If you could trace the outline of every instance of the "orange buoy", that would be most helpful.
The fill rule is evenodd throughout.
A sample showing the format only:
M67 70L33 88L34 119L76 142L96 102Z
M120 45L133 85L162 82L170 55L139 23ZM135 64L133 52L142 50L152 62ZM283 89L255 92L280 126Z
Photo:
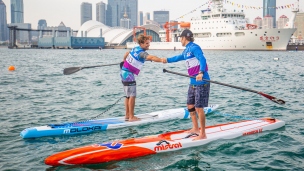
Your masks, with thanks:
M15 67L13 66L9 66L8 70L10 71L14 71L15 69Z

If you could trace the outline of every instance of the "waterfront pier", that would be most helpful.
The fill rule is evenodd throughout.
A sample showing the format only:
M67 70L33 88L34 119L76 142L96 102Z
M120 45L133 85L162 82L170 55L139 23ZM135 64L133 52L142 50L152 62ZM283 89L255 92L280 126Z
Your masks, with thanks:
M9 30L9 43L8 48L12 49L37 48L68 49L97 49L104 48L105 44L104 37L75 37L72 35L76 35L78 31L68 30L38 30L34 29L18 28L18 26L8 26Z

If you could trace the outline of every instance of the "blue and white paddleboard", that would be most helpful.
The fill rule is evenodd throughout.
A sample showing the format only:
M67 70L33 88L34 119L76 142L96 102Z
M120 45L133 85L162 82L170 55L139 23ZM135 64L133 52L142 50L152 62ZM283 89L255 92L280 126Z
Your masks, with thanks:
M51 124L43 126L35 127L28 128L23 130L19 135L23 138L34 138L48 136L71 135L89 133L96 131L105 131L109 129L114 129L131 126L135 126L155 122L159 122L176 119L186 119L190 118L189 111L185 108L179 108L175 109L172 109L143 114L135 115L141 120L132 122L126 121L124 117L120 117L104 119L90 120L79 122L74 122L58 124ZM206 114L212 112L219 107L216 105L210 105L209 107L205 107L204 110Z

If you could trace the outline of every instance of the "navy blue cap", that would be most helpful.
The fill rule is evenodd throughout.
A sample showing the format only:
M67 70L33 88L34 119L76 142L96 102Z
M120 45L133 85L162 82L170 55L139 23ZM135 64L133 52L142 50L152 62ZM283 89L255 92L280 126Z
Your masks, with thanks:
M189 38L193 37L193 33L188 29L184 29L186 30L182 30L184 31L181 33L182 34L177 37L191 37Z

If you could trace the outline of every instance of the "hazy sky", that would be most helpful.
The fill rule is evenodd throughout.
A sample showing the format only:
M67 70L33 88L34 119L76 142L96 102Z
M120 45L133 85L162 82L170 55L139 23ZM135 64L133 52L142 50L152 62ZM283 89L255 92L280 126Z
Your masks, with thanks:
M78 30L80 26L80 4L83 2L88 2L93 4L93 20L96 19L95 8L96 10L96 4L102 0L24 0L24 23L32 23L32 28L37 28L38 20L41 19L46 19L48 26L58 26L62 20L66 26L70 27L75 30ZM138 0L138 7L139 11L143 11L145 16L145 12L150 12L153 20L153 11L161 10L165 10L170 11L170 19L173 20L178 18L184 15L183 19L179 19L179 21L189 21L193 17L198 17L200 14L200 10L196 10L196 11L184 16L186 14L207 2L207 0ZM263 0L228 0L231 2L242 5L253 6L257 7L262 5ZM262 17L262 10L251 9L247 9L243 8L244 12L251 23L253 19L258 16ZM292 16L291 9L287 8L288 9L277 9L277 17L278 17L284 14L288 17ZM277 0L277 6L280 6L294 3L298 0ZM7 9L8 23L10 23L10 0L2 0L6 5ZM243 9L237 7L230 4L226 4L225 8L229 10L233 10L234 9L239 10ZM304 0L300 0L300 11L304 11ZM111 0L103 0L103 2L107 3ZM204 9L208 6L202 6L204 7L198 9Z

